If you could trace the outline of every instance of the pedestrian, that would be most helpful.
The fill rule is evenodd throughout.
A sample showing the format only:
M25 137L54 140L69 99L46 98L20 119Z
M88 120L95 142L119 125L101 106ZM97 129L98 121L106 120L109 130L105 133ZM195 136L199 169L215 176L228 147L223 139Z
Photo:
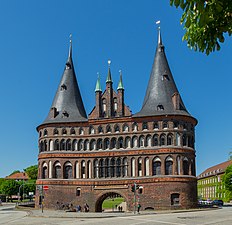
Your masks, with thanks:
M137 209L138 215L139 213L141 206L142 205L138 204Z

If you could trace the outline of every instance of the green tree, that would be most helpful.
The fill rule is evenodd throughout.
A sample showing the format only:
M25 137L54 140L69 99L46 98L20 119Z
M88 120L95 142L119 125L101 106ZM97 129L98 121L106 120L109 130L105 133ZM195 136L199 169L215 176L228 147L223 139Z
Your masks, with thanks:
M227 167L223 176L222 180L226 190L230 192L232 192L232 165L231 165Z
M12 195L17 195L19 188L20 184L14 180L5 180L1 185L1 187L2 193L6 195L11 199Z
M36 180L37 179L38 169L38 165L32 165L34 166L30 166L23 170L26 172L30 179L32 179Z
M183 37L183 40L187 41L189 47L194 49L196 51L205 52L207 55L216 50L220 50L220 43L224 43L224 35L228 33L229 37L232 33L232 0L170 0L170 5L183 10L183 13L180 21L183 25L186 32Z

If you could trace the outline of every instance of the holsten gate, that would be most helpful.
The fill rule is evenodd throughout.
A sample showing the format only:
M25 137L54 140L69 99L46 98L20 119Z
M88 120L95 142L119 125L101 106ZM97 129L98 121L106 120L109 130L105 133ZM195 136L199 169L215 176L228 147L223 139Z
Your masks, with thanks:
M113 88L110 66L109 64L105 91L102 91L99 77L96 84L95 94L96 104L87 117L75 73L72 58L72 42L70 45L68 57L63 74L48 115L44 122L37 127L39 134L39 149L38 164L39 168L37 186L45 185L47 190L43 192L45 208L56 208L58 203L78 205L83 206L86 202L92 212L102 212L102 202L108 197L115 196L122 196L126 203L126 210L134 210L134 194L131 190L135 183L140 187L139 194L135 197L141 205L141 210L157 209L192 208L197 205L197 184L195 170L195 127L198 121L189 114L182 100L175 83L165 54L164 47L159 30L157 47L143 104L139 112L132 114L129 108L124 104L124 87L121 73L116 92ZM39 191L36 193L36 207L39 207Z

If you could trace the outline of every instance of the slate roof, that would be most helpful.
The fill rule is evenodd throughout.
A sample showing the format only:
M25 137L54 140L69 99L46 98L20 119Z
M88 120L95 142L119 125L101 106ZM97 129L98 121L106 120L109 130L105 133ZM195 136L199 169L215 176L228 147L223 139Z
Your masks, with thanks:
M81 95L76 77L73 64L72 57L72 44L70 40L70 42L69 55L67 60L65 69L52 104L51 109L47 117L43 123L44 124L50 123L71 122L82 122L87 121L86 111L85 110ZM55 110L55 117L53 112L51 114L51 110Z
M229 161L226 161L216 165L209 168L208 168L199 175L198 174L197 178L200 179L211 176L215 176L216 174L220 174L225 172L226 168L231 165L232 165L232 160L227 160Z
M168 63L165 53L164 48L162 41L160 30L159 29L158 40L158 44L150 76L149 82L147 88L146 93L142 107L140 111L133 116L135 117L146 116L175 114L173 115L190 115L185 107L177 88L170 69ZM179 103L178 107L174 107L173 98L172 98L175 93L179 96Z

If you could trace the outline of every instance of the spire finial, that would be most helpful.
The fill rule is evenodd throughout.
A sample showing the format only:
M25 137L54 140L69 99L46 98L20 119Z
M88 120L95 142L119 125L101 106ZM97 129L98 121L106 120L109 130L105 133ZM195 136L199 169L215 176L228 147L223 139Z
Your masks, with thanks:
M161 29L160 25L161 21L159 20L160 21L156 21L156 25L159 27L157 27L158 31L158 44L161 45L162 45L161 31Z
M111 62L110 58L108 61L108 66L110 69Z
M72 55L72 34L70 34L69 37L70 46L69 49L69 57L73 56Z
M106 83L110 83L108 82L112 83L111 71L110 70L111 61L109 58L108 63L108 73L106 81Z

